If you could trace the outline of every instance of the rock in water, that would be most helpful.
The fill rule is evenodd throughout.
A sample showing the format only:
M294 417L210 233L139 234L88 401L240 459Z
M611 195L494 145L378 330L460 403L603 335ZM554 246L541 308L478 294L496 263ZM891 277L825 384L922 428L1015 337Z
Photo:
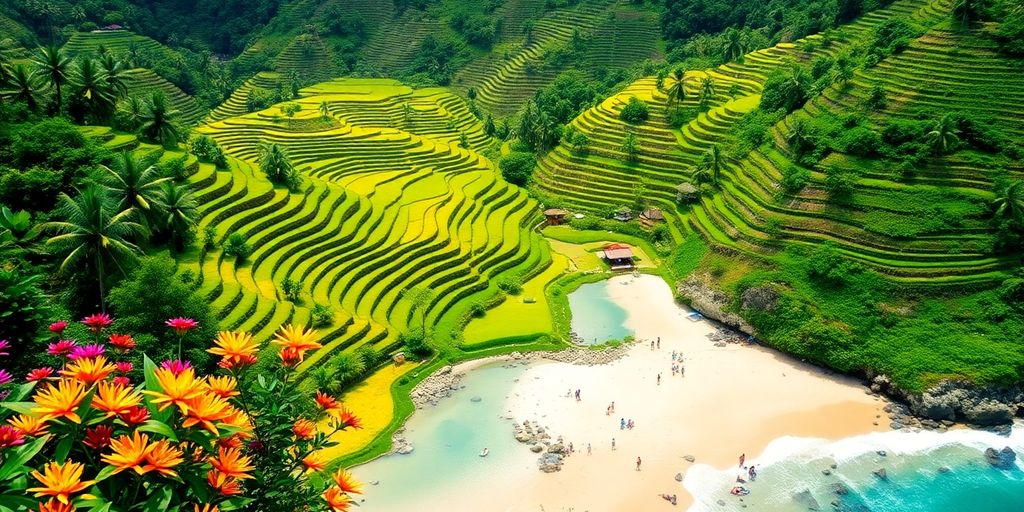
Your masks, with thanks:
M820 505L810 492L809 490L805 490L793 495L793 501L811 511L820 511Z
M993 448L987 448L984 453L984 455L988 463L994 467L1001 469L1010 469L1015 466L1016 453L1008 446L998 451Z
M470 399L471 402L481 402L482 400L483 399L479 396L475 396Z
M872 472L874 475L883 480L887 480L887 473L885 469L886 468L880 468Z

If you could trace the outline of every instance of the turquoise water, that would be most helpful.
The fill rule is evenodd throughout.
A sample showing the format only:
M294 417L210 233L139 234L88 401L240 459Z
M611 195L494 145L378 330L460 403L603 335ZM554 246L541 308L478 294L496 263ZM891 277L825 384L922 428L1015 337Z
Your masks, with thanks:
M365 502L357 509L361 512L375 512L421 510L424 503L444 503L445 497L454 493L467 492L475 482L482 486L501 478L501 469L517 470L521 466L536 468L536 457L514 439L511 421L503 418L506 395L528 366L521 364L496 363L477 368L467 374L460 383L466 387L458 390L435 406L417 411L406 426L405 438L415 447L411 454L387 456L353 469L355 476L364 484ZM488 457L479 457L484 447L489 449ZM473 397L480 397L480 402L473 402Z
M624 325L627 318L627 312L612 300L608 292L610 286L617 286L608 281L584 284L568 295L572 313L571 330L581 337L585 344L596 344L615 339L621 339L634 333Z
M757 463L759 471L757 481L745 483L751 494L741 499L729 494L728 490L734 485L738 470L715 471L705 467L694 468L683 483L696 497L695 511L723 510L728 511L751 510L777 512L808 511L807 505L798 503L793 495L803 492L809 493L823 510L850 512L1024 512L1024 466L1019 458L1015 467L1007 470L994 469L984 459L983 448L1010 446L1020 453L1024 452L1024 435L1017 433L1008 438L987 433L964 430L944 434L891 432L851 438L836 442L790 439L775 441ZM878 478L873 472L881 468L886 469L886 479ZM836 494L837 484L848 490L846 494ZM885 450L886 456L879 455L877 450ZM716 503L723 499L725 507ZM831 474L822 474L828 468Z

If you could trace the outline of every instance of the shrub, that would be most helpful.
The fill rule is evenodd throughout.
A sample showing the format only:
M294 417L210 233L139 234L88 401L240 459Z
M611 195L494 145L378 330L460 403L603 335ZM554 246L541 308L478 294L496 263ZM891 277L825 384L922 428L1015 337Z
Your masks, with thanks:
M669 125L676 129L680 128L696 118L699 110L686 107L673 107L666 115Z
M628 133L622 144L621 148L620 148L625 155L625 161L632 163L638 162L641 151L638 139L633 133Z
M875 84L872 88L869 97L864 100L865 108L875 111L882 110L887 106L888 102L887 94L884 88L879 84Z
M852 273L858 269L857 265L844 259L839 253L834 243L826 242L812 253L807 261L808 275L812 278L824 284L838 286L844 284Z
M223 252L225 256L231 256L235 257L237 263L242 263L251 253L251 248L245 235L241 233L235 232L228 237L223 246Z
M620 120L635 125L641 124L647 120L649 116L649 109L648 105L637 97L634 96L629 99L627 103L622 109L619 116Z
M847 198L853 193L856 180L856 175L849 171L836 168L830 168L827 172L825 183L825 188L829 195L830 199L840 199Z
M782 170L783 176L781 183L784 190L788 192L796 192L804 188L807 184L810 178L810 171L802 167L792 164L787 166Z
M520 186L524 186L528 184L532 178L533 173L536 163L535 157L532 153L520 151L514 151L500 158L499 165L503 178L510 183Z
M870 157L878 156L882 142L880 135L872 130L864 127L857 127L844 131L837 142L837 151L855 156Z
M497 287L501 290L511 295L519 295L522 291L522 285L518 279L508 278L503 278L496 283Z
M288 300L296 303L300 301L302 287L301 283L292 279L289 275L282 281L281 286L284 297Z
M314 327L326 327L332 325L334 321L334 313L331 308L323 304L315 304L311 312Z
M475 318L481 318L485 316L486 312L486 308L483 304L479 303L473 303L470 308L470 315Z
M417 329L411 332L403 333L399 336L399 342L403 344L409 352L418 357L424 358L428 357L433 353L433 349L430 347L423 329Z
M156 165L158 171L163 176L171 178L176 181L184 181L188 176L188 171L185 164L186 160L185 155L161 162Z
M783 110L788 113L792 112L802 107L808 98L810 87L810 78L804 67L795 66L787 72L777 70L770 73L764 85L759 106L762 110L769 111Z

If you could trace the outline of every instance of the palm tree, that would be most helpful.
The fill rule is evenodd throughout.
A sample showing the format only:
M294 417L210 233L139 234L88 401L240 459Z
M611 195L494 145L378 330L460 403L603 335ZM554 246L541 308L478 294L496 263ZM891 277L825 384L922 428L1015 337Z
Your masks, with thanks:
M933 152L937 155L941 155L946 154L952 150L959 141L956 126L956 121L950 114L946 114L936 122L932 130L926 135L927 139L932 146Z
M998 195L993 204L996 208L995 213L997 217L1003 217L1018 222L1024 222L1024 181L1018 180L1003 187L998 191Z
M699 103L702 108L706 108L709 104L716 94L715 83L713 79L710 76L702 78L699 96Z
M727 61L733 61L739 59L745 52L744 43L741 32L735 28L731 28L726 33L724 53Z
M327 101L322 101L319 106L319 111L323 119L327 119L331 116L330 112L329 105Z
M63 272L82 262L94 271L98 280L99 297L101 311L105 312L105 292L104 287L105 263L109 261L120 267L120 263L133 258L142 251L132 242L132 238L143 234L145 230L141 225L132 221L130 209L115 214L108 196L102 188L91 185L84 189L73 199L65 193L59 194L57 214L65 220L45 223L43 228L56 234L46 242L53 252L64 257L59 269Z
M124 61L117 59L111 54L106 54L99 60L103 73L103 77L107 85L109 91L117 100L127 95L128 89L126 79L125 65Z
M123 124L129 131L135 131L141 126L145 119L146 111L146 104L136 96L132 96L123 101L119 106L119 122Z
M74 94L72 104L76 105L75 101L82 102L78 105L85 106L94 119L105 119L111 111L116 100L114 96L110 91L108 85L95 61L88 58L83 58L78 61L78 65L74 70L70 81ZM72 108L74 112L78 108Z
M164 94L159 90L152 94L150 101L146 105L147 109L142 118L141 133L147 138L166 146L176 146L179 139L179 132L173 121L178 112L168 108Z
M676 68L668 78L668 84L665 90L668 98L667 107L670 108L675 104L686 100L685 82L685 71L681 68Z
M723 159L720 150L719 145L716 144L711 146L705 154L701 165L710 171L714 182L717 183L720 179L723 166Z
M275 143L265 143L260 145L259 149L260 157L259 156L261 170L265 173L269 181L276 184L282 184L292 187L296 179L296 173L284 149Z
M55 112L59 114L62 108L62 88L69 80L71 61L59 47L52 45L40 49L39 53L32 59L36 68L35 76L54 87L55 93L54 99L55 103Z
M135 219L145 224L148 215L161 200L160 185L171 178L161 176L159 170L153 165L146 165L134 157L130 151L124 151L115 161L111 167L100 165L101 169L107 173L106 188L110 191L112 198L117 201L117 209L122 210L134 210L138 215Z
M161 200L164 220L161 228L167 232L176 251L180 252L184 247L184 243L188 234L195 226L197 214L197 203L188 184L178 185L171 182L164 182L161 191Z
M962 24L968 24L978 19L982 12L984 5L982 0L958 0L953 7L952 13L955 20Z
M36 77L28 68L25 64L18 64L11 69L9 81L10 87L8 94L16 100L25 102L31 111L35 111L38 106L39 81Z
M708 168L703 165L697 166L694 171L694 180L699 184L710 183L712 180L712 176L711 172Z

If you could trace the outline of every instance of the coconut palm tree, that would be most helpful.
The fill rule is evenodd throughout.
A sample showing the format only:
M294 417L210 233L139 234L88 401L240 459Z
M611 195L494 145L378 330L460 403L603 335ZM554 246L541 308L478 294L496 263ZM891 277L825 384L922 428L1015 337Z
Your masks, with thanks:
M331 115L328 102L326 101L322 101L319 106L319 111L323 119L328 119Z
M685 71L681 68L677 68L669 75L667 85L664 91L668 96L667 107L670 108L675 104L686 100L685 82Z
M702 108L706 108L710 103L710 101L716 96L715 82L710 76L702 78L699 94L699 103Z
M160 185L168 181L170 177L162 177L158 169L153 165L147 165L134 157L130 151L124 151L110 166L100 165L101 169L106 172L106 180L105 185L119 210L132 210L137 214L136 220L145 225L154 209L159 209L161 197Z
M35 111L38 106L38 98L40 85L38 80L25 64L18 64L12 68L8 82L10 87L5 92L11 97L18 101L24 101L31 111Z
M145 233L143 226L131 220L131 210L126 210L116 213L105 189L91 185L80 191L74 199L64 193L59 194L57 214L65 220L45 223L43 229L56 233L46 243L52 252L64 258L59 268L62 273L79 264L85 264L97 277L101 312L105 312L105 294L104 285L107 263L112 263L119 268L122 262L141 254L141 250L130 240Z
M725 46L724 50L726 61L733 61L738 59L745 53L745 47L742 34L737 28L730 28L725 35Z
M34 73L36 77L54 88L55 93L54 97L55 113L60 113L63 103L62 88L69 81L71 70L71 61L59 47L52 45L41 48L32 61L36 69Z
M296 172L294 168L289 160L285 150L275 143L265 143L260 145L259 150L260 155L259 158L261 170L265 173L269 181L276 184L283 184L291 188L297 179Z
M73 93L73 98L71 102L73 106L70 110L77 111L83 108L96 119L101 120L108 117L116 101L115 97L111 92L99 67L93 59L87 58L78 59L78 64L73 70L70 81ZM80 112L82 119L86 112ZM78 104L78 108L73 107Z
M714 144L708 149L703 158L702 167L704 167L710 171L713 182L717 183L720 179L723 166L723 158L718 144Z
M175 146L180 138L178 128L173 123L178 111L169 108L164 95L161 91L155 91L146 105L147 108L142 118L141 133L150 140L158 142L165 146Z
M1018 222L1024 222L1024 181L1018 180L1001 188L998 192L997 198L993 201L996 216L1006 218Z
M197 203L189 185L187 184L179 185L172 182L163 182L161 189L161 202L162 218L161 227L169 236L175 251L180 252L184 247L184 243L190 231L195 227L197 214Z
M102 69L104 81L106 82L108 89L115 98L119 99L126 96L128 91L126 78L127 79L124 61L116 58L111 54L107 54L100 58L99 63Z
M138 129L145 120L146 110L145 102L134 95L121 102L118 108L119 112L118 119L122 126L130 131L134 131Z
M958 132L955 119L950 114L946 114L936 122L931 131L927 133L926 138L932 147L934 154L939 155L946 154L953 150L959 141Z

